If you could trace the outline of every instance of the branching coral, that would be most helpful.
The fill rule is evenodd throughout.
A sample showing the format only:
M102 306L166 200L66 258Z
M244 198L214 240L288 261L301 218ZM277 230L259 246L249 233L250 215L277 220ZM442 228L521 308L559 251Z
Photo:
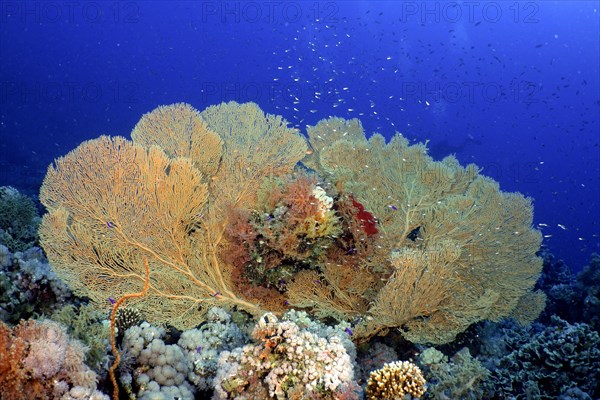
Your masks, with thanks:
M426 392L425 380L419 367L407 361L397 361L390 363L386 363L381 369L371 372L369 380L367 383L366 396L368 400L388 400L399 399L406 395L410 395L419 398Z

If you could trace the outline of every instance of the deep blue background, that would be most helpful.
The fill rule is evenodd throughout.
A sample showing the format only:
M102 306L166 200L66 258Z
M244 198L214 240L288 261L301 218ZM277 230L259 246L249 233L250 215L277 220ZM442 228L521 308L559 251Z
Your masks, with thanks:
M127 136L141 115L161 104L184 101L200 109L227 100L256 101L265 111L279 114L302 129L330 115L360 118L369 134L376 131L389 137L397 130L414 141L430 140L431 154L437 159L454 152L462 163L475 162L505 190L521 192L535 199L535 224L543 230L545 246L575 269L580 269L593 251L600 252L599 45L599 2L535 2L525 1L439 2L279 1L272 2L12 1L0 1L0 185L12 185L29 194L36 194L48 164L80 143L103 134Z

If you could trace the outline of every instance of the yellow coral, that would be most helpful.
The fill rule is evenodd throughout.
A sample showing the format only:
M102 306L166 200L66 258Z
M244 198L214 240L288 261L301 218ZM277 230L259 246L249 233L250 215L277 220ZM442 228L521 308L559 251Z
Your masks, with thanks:
M287 122L280 116L265 113L254 103L240 104L233 102L208 107L199 114L207 123L208 128L218 133L223 141L223 152L220 165L212 183L211 192L215 207L232 206L242 206L248 209L254 209L257 202L257 189L265 177L277 177L291 172L298 161L305 155L307 147L306 141L298 130L287 127ZM224 215L219 216L225 221Z
M410 145L407 139L398 133L387 143L383 136L376 134L367 139L357 121L334 118L321 121L307 131L314 151L305 161L318 172L339 185L378 218L378 231L375 249L364 265L380 275L370 293L374 294L365 324L356 328L355 337L365 338L399 327L406 339L415 342L447 343L473 323L484 319L497 320L511 315L519 316L523 298L531 298L531 291L541 271L542 261L536 254L541 241L541 233L532 228L532 201L520 194L500 192L498 183L480 174L475 164L463 168L453 156L435 162L428 154L426 144ZM345 314L344 309L329 310L341 303L330 296L323 298L308 298L321 293L304 289L302 304L313 304L317 312L332 315ZM527 311L525 320L531 320L538 315L543 305L542 296L536 296L538 306ZM291 285L290 292L299 292Z
M334 235L341 233L341 229L337 218L334 212L330 210L326 210L322 215L316 215L308 217L298 225L296 234L301 235L305 234L307 238L312 239Z
M366 398L369 400L393 400L400 399L407 394L419 398L425 393L426 389L425 384L426 382L419 367L408 361L398 361L390 363L386 363L381 369L371 372L369 380L366 389Z
M211 178L217 171L222 151L223 143L219 135L209 129L197 110L188 104L181 103L171 105L161 106L143 116L133 129L131 136L135 143L144 147L149 147L153 145L159 146L166 154L173 158L180 157L190 158L196 167L205 174L207 178Z
M524 322L533 320L543 306L543 295L530 292L543 266L536 254L542 237L532 226L532 201L516 193L502 193L494 180L480 175L476 165L461 166L453 156L438 162L431 159L424 144L412 145L398 133L388 143L378 133L367 139L358 120L332 118L308 129L312 150L303 162L330 184L337 184L337 209L323 188L311 187L312 194L303 198L314 211L297 221L304 239L312 242L325 236L332 240L321 248L324 262L286 282L287 305L309 308L314 314L351 320L361 317L353 338L360 340L398 328L409 341L446 343L473 323L485 319L497 320L512 315ZM230 210L240 208L249 214L261 209L259 188L266 182L288 182L298 162L307 154L306 139L280 116L264 114L257 105L229 102L199 112L184 103L161 107L144 116L132 133L133 141L105 136L84 143L49 167L39 198L49 210L40 227L40 240L56 272L78 293L92 298L101 308L110 306L108 300L143 288L145 275L141 260L147 258L151 272L149 295L132 302L154 323L168 322L183 330L201 323L204 309L213 304L235 306L255 314L263 311L235 283L235 267L221 258L228 240L225 234ZM378 218L372 234L366 236L360 226L345 221L339 200L347 198Z
M305 140L280 117L265 114L254 104L239 104L232 102L210 108L201 114L189 106L180 104L160 108L142 118L133 133L135 143L120 137L112 138L105 136L86 142L50 166L40 192L40 200L48 209L40 228L40 241L57 274L78 293L91 298L99 308L109 307L109 298L115 299L142 288L145 274L141 260L147 258L151 272L149 295L131 302L153 322L162 323L168 322L182 330L202 323L204 311L212 304L235 305L249 312L259 313L259 306L245 300L235 291L229 266L220 259L219 254L224 238L228 207L251 207L256 197L256 188L266 176L289 174L306 151ZM210 149L199 147L205 143Z

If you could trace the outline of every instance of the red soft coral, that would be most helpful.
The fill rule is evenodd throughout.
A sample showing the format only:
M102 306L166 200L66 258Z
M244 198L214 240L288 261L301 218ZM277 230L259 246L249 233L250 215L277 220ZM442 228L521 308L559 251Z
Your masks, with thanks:
M354 199L353 195L349 195L350 198L354 207L356 208L355 219L359 220L365 233L370 236L378 233L377 225L377 221L373 214L365 210L364 205Z

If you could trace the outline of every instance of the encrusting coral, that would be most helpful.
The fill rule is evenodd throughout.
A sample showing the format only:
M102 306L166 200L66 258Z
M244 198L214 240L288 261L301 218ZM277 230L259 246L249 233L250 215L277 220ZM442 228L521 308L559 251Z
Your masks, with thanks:
M419 399L426 391L425 384L426 382L419 367L408 361L397 361L390 363L386 363L381 369L371 372L370 376L366 389L366 396L367 400L389 400L400 399L407 394Z
M291 307L301 307L314 315L352 322L353 339L360 341L396 328L411 342L446 343L477 321L517 315L524 324L535 318L543 306L543 295L531 291L541 269L541 261L536 255L542 236L532 228L532 201L518 194L500 192L497 182L480 175L474 164L463 168L453 156L433 162L423 144L411 145L398 133L388 143L377 133L367 140L359 122L332 118L307 129L311 151L304 137L280 117L263 113L256 104L229 102L199 112L185 104L165 105L142 117L132 133L133 142L120 137L103 137L85 142L49 167L39 198L48 209L39 231L42 245L57 272L77 293L90 297L99 308L109 308L109 301L140 290L146 281L142 260L148 259L150 282L147 295L130 300L151 322L171 324L182 330L199 324L211 306L234 307L257 316L268 310L278 314Z

